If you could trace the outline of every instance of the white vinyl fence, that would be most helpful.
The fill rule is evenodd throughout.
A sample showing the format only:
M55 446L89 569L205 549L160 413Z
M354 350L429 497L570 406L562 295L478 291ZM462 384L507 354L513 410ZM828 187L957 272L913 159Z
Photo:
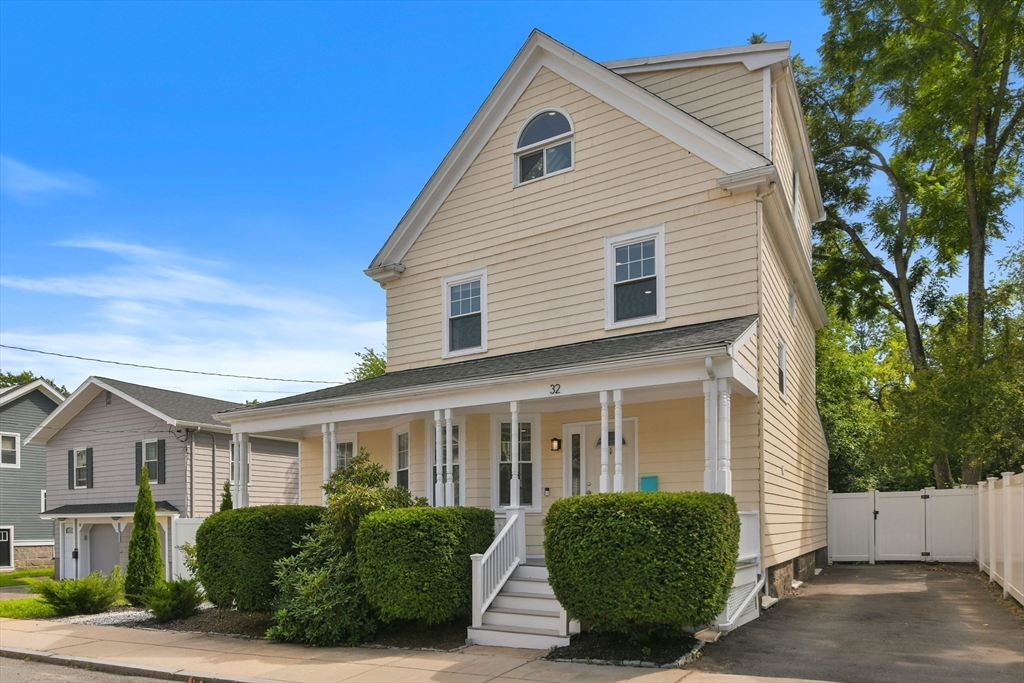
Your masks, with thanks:
M1004 587L1004 593L1024 604L1024 474L1003 473L1003 479L991 478L977 485L945 490L929 488L918 491L828 494L828 549L830 562L921 561L962 562L978 562L979 568Z
M185 566L183 553L180 547L185 543L194 544L197 530L206 518L172 518L172 579L191 578L191 574Z

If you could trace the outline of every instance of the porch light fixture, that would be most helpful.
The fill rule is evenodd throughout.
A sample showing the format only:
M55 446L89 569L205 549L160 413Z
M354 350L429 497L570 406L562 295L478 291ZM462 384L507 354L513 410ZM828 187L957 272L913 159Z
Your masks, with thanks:
M553 452L557 452L561 450L562 443L560 439L556 437L551 439L551 449Z

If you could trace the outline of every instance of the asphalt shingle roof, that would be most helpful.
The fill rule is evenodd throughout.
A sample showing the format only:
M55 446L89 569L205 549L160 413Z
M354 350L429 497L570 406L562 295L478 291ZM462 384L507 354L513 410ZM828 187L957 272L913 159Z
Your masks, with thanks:
M213 416L217 413L224 412L242 407L242 404L130 383L98 376L97 379L131 396L141 402L178 421L205 424L223 424Z
M449 382L508 377L531 372L669 353L732 343L758 318L755 314L730 319L625 335L534 350L388 373L375 378L349 383L262 403L256 409L271 408L332 399L371 395L394 390L422 388Z
M116 503L74 504L62 506L45 511L41 514L48 515L65 516L103 514L120 515L129 515L134 513L135 501ZM155 503L156 512L180 512L175 506L166 501L159 501Z

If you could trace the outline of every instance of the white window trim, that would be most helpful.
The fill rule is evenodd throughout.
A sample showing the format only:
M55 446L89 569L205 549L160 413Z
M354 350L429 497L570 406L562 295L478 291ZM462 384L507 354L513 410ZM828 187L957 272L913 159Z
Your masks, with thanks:
M399 468L399 454L398 439L401 434L405 434L409 435L409 490L412 491L412 478L411 474L412 468L412 457L411 438L410 423L405 423L392 429L393 463L390 480L393 487L398 487L397 476Z
M40 513L44 513L46 510L46 495L47 489L40 489Z
M531 423L531 434L533 441L532 461L534 466L533 477L533 505L523 508L528 513L540 513L542 509L542 451L543 453L541 415L537 413L520 413L518 419L520 424L527 422ZM491 507L496 513L505 514L506 507L499 505L500 428L502 422L511 422L511 413L505 414L494 414L490 415L491 487Z
M664 224L657 225L605 238L605 330L611 330L665 321L665 231ZM657 310L657 315L620 321L615 321L615 248L647 239L655 238L655 254Z
M335 440L335 452L333 455L332 472L337 470L340 466L340 461L338 457L338 446L341 444L351 442L353 445L352 457L358 456L359 451L358 436L358 432L344 433L337 432Z
M425 492L425 496L431 506L435 506L434 495L434 487L435 483L433 470L435 454L436 439L433 419L426 419L425 424ZM462 506L466 506L466 468L465 464L466 458L466 429L464 416L452 416L452 425L458 427L461 441L460 450L459 498ZM442 449L446 447L445 441L446 437L442 434ZM444 427L444 417L442 421Z
M0 467L5 468L11 468L13 469L20 468L21 462L21 434L14 432L0 432L0 436L5 436L14 437L15 441L15 463L9 464L0 463Z
M524 186L551 177L574 170L576 161L575 138L575 127L572 117L565 110L555 106L547 106L537 110L528 116L521 125L514 139L513 170L513 187ZM523 156L544 149L561 144L568 140L571 144L570 151L571 162L568 167L549 173L545 173L539 177L524 181L520 180L519 160ZM518 147L518 143L526 127L538 116L549 111L557 112L564 116L569 124L570 130L563 134L522 147ZM546 166L546 154L544 160Z
M788 400L789 379L788 375L787 354L787 347L785 341L780 334L778 341L778 369L780 373L782 381L782 388L778 387L779 381L777 376L776 381L777 389L781 389L779 392L783 399Z
M74 459L74 481L75 483L74 490L87 489L88 487L88 447L73 447ZM77 472L78 471L77 458L79 452L83 452L86 453L86 483L80 486L78 483Z
M487 329L488 325L487 306L487 268L483 268L444 277L442 281L442 359L485 353L487 350ZM450 305L450 286L462 284L479 279L481 302L480 308L481 338L481 346L453 351L449 351Z
M143 454L142 465L146 467L146 446L151 443L156 444L157 452L156 468L148 471L149 477L149 481L150 485L158 483L159 479L159 450L158 439L143 440Z
M11 564L7 565L0 565L0 568L7 569L14 568L15 564L14 550L15 546L14 526L4 525L0 526L0 530L6 530L10 533L8 537L11 551L10 555L11 559Z

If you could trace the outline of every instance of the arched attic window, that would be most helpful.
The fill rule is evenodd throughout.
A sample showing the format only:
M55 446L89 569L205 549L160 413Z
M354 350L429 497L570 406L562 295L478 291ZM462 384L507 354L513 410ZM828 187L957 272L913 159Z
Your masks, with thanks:
M558 110L548 109L535 114L522 129L516 142L516 183L521 184L573 168L573 129L571 121L567 115Z

